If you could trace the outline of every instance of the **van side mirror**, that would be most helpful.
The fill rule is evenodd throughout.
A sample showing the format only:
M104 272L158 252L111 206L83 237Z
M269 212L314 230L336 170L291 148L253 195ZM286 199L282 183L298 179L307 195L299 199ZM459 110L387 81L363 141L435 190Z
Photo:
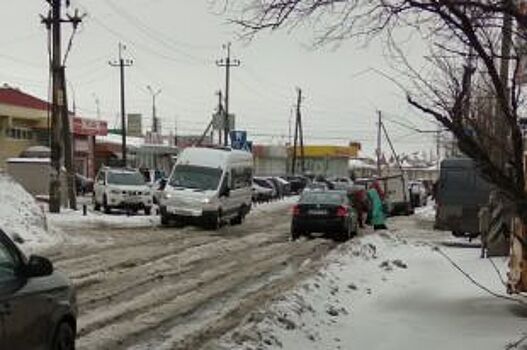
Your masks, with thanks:
M230 188L228 187L224 187L226 188L223 188L220 194L220 196L224 197L222 196L229 197L230 195Z
M53 266L50 260L46 258L34 255L32 255L29 260L25 268L24 275L29 278L32 277L39 277L48 276L53 273Z

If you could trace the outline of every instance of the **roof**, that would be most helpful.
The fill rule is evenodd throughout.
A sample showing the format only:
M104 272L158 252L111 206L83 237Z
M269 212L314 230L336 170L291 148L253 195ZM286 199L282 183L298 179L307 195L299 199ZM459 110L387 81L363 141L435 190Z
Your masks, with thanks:
M33 96L21 91L21 90L10 87L3 85L5 86L0 88L0 104L12 105L13 106L28 108L39 110L47 111L50 105L48 102Z

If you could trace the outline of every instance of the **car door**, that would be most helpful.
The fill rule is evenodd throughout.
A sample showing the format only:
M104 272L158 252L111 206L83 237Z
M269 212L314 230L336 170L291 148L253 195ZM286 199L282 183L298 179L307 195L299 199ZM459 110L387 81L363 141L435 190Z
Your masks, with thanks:
M0 232L0 312L2 316L4 329L4 338L2 344L6 344L6 349L17 350L43 350L47 349L51 327L51 303L38 287L45 284L21 276L20 272L23 265L22 258L14 246L4 234Z

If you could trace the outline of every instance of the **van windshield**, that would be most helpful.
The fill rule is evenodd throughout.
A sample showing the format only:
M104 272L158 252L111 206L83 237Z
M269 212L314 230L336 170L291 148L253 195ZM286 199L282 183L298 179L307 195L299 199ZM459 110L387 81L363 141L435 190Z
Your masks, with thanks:
M215 190L218 188L222 173L222 169L190 165L177 165L173 174L170 180L170 185L174 187L179 187L203 190Z

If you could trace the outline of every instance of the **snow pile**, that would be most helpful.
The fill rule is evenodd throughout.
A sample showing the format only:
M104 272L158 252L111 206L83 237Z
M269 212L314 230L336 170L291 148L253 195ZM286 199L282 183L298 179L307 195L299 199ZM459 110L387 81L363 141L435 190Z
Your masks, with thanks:
M109 214L89 210L86 216L84 216L82 210L75 211L71 210L64 210L59 214L48 214L48 222L54 227L59 227L63 229L70 229L74 228L85 229L110 228L112 229L131 228L149 228L157 226L161 223L158 215L142 215L140 214L127 216L125 212L119 211L115 211Z
M62 239L58 233L48 229L46 218L44 211L30 194L25 191L23 187L8 176L4 174L0 174L0 228L4 231L27 253L37 250L43 247L58 243Z
M435 202L431 200L429 200L427 204L427 206L418 208L415 209L415 215L419 218L426 221L434 221L435 219L436 213Z
M314 276L295 289L277 298L259 310L250 313L238 328L225 335L215 344L216 348L233 350L252 349L281 349L296 350L319 349L439 349L504 349L510 342L521 338L527 324L524 313L518 304L493 297L474 286L428 244L412 244L389 233L382 232L340 245L329 257L329 264ZM441 248L477 280L496 292L503 292L504 288L489 262L478 257L477 251L470 249ZM506 261L497 261L501 271L506 268Z

